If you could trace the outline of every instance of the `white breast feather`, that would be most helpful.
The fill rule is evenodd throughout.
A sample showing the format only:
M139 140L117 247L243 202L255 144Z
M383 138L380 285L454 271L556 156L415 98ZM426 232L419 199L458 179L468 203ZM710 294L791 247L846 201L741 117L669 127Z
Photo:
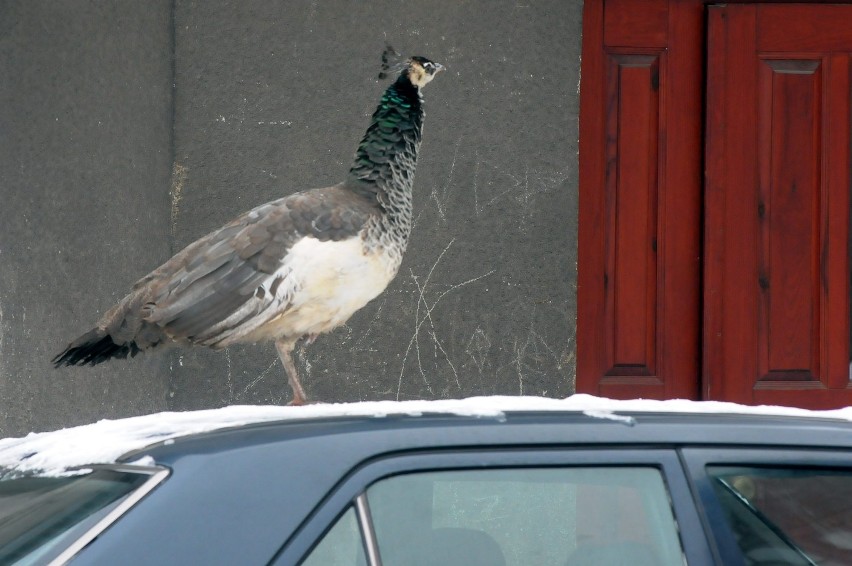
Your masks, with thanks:
M296 243L282 261L281 268L269 277L264 287L269 290L277 277L283 278L276 290L270 314L274 313L261 326L252 330L249 340L275 339L281 337L299 338L304 335L326 332L342 324L354 313L382 292L395 275L397 266L387 255L380 252L365 253L362 240L358 237L336 242L319 240L307 237Z

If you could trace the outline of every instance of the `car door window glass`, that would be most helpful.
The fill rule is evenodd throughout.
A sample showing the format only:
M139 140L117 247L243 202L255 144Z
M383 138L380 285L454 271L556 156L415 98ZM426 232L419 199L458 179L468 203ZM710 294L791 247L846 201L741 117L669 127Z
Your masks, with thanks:
M362 545L360 532L354 510L350 507L327 533L306 559L302 562L302 566L367 566L365 556Z
M849 565L852 548L852 471L803 468L734 467L711 466L707 468L714 490L748 565L776 564L836 566Z
M577 566L628 563L632 566L682 565L684 561L675 520L660 470L650 467L572 467L568 468L506 469L447 471L398 475L375 483L365 492L369 507L368 528L374 532L383 566L465 565L512 566ZM319 545L305 564L363 565L352 550L340 561L317 562L313 556L329 546L342 522L348 523L349 541L354 540L354 518L349 511Z

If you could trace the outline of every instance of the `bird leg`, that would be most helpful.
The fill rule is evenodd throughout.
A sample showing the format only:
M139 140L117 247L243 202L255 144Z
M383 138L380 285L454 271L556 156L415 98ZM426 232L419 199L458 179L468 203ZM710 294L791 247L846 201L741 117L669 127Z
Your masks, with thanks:
M303 405L308 401L300 382L295 364L293 360L292 353L295 345L292 341L280 339L275 342L276 347L281 361L287 374L289 383L293 392L293 398L289 405Z

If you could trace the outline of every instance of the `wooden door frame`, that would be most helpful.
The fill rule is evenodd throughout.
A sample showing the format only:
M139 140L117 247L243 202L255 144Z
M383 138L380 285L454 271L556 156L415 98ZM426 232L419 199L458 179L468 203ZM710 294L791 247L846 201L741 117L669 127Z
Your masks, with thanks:
M718 244L719 233L708 229L718 211L717 196L707 193L705 177L705 121L719 118L705 115L705 61L707 57L707 5L724 3L705 0L584 0L580 108L577 358L576 391L614 397L681 398L696 399L712 395L708 357L725 355L716 345L720 339L721 292L705 275L722 261L725 247ZM606 286L610 284L613 248L613 210L607 200L607 182L615 165L610 145L618 142L607 129L612 108L615 77L607 69L613 54L643 56L659 53L665 58L659 73L660 123L657 162L657 232L653 338L653 373L617 365L610 352L619 330L607 305L613 291ZM852 0L826 2L819 0L728 0L727 4L851 4ZM705 257L705 249L710 250L714 257Z

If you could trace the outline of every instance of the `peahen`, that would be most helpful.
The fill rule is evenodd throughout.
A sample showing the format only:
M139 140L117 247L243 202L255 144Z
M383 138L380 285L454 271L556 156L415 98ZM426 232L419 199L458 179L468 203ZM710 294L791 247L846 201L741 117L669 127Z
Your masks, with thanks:
M296 343L303 338L306 344L347 321L351 315L381 293L397 273L412 227L412 187L424 116L421 90L444 66L417 56L391 67L389 60L393 53L390 47L384 51L381 79L389 72L399 72L398 78L385 91L360 144L346 180L334 186L299 192L257 207L193 243L136 283L130 293L102 317L95 328L78 338L52 360L55 366L97 364L112 358L124 358L167 344L206 346L217 350L238 343L274 341L294 394L291 405L307 402L292 355Z

